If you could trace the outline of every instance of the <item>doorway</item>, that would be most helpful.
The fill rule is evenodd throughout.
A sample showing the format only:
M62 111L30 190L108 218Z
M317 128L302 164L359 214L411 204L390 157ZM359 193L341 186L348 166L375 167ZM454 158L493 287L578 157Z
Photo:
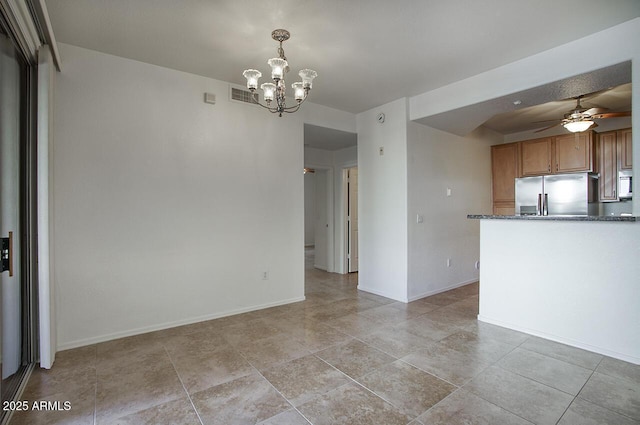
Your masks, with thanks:
M312 125L304 123L304 167L314 171L313 177L305 175L305 246L315 246L314 264L319 268L332 273L348 274L346 256L347 247L346 240L347 227L345 218L346 212L346 196L345 169L357 166L357 134L351 132ZM309 234L313 234L314 242L310 243ZM313 185L307 184L313 179ZM316 230L320 237L316 239Z
M332 169L324 167L310 166L305 168L305 248L314 248L308 252L313 252L313 267L325 271L333 272L332 238L333 218L332 210L333 201Z

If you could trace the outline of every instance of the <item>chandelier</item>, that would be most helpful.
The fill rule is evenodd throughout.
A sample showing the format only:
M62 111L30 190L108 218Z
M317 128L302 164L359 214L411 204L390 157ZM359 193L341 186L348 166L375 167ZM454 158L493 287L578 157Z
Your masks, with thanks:
M292 113L297 111L306 99L308 94L312 87L312 81L317 76L316 72L310 69L304 69L299 72L302 81L293 83L294 97L296 104L291 106L287 106L285 96L286 87L284 77L289 70L289 66L283 50L282 43L290 38L289 31L282 29L276 29L271 33L272 38L279 43L278 51L278 57L269 59L267 62L271 67L271 77L273 81L261 84L260 87L263 91L263 95L266 105L261 103L254 97L253 102L259 105L273 113L278 113L280 117L285 113ZM258 86L258 81L262 74L260 71L253 69L248 69L243 72L243 76L247 79L247 87L253 94Z

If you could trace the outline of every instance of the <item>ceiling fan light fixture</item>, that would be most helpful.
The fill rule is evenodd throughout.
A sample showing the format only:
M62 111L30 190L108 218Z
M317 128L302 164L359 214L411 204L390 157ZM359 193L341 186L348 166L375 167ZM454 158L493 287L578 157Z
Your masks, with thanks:
M594 124L594 121L590 120L576 120L574 121L570 121L563 124L564 127L569 131L574 133L577 132L581 132L585 131L589 128Z

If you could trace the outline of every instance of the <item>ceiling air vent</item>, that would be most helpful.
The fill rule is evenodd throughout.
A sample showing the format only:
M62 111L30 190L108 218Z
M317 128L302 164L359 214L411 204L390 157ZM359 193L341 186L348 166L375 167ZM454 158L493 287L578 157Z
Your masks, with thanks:
M256 104L258 100L258 93L256 92L252 93L248 90L246 90L234 87L231 87L230 96L231 100L246 103L252 104Z

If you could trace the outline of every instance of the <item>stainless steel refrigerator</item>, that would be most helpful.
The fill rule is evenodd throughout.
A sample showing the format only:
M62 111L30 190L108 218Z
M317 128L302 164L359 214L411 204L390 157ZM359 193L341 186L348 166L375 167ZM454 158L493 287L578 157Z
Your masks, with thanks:
M575 215L582 216L599 214L598 191L598 174L590 173L576 173L574 174L565 174L531 177L516 178L516 215Z

